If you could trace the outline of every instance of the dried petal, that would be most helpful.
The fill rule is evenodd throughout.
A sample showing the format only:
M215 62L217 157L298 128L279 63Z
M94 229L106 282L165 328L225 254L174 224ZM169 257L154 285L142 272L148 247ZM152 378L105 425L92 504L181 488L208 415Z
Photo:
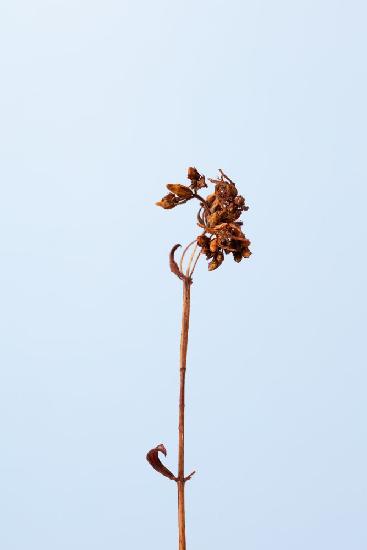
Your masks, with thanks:
M167 184L167 189L176 195L181 198L187 199L192 198L193 194L192 190L188 187L180 184Z

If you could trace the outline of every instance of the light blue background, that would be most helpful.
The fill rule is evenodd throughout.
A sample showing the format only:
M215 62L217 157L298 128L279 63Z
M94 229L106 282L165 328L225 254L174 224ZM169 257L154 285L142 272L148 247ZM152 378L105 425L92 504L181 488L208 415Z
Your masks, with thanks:
M1 274L0 486L1 550L106 550L155 548L170 550L176 547L176 494L174 484L151 470L145 460L147 450L163 440L168 450L167 465L175 470L177 441L178 356L181 288L167 268L167 254L173 243L190 241L197 233L192 206L166 212L154 206L169 181L184 183L189 164L213 177L220 166L237 182L251 208L246 216L246 232L252 242L253 257L239 266L227 259L219 271L207 274L204 260L198 267L193 288L191 334L188 362L187 470L198 469L187 490L188 550L363 550L367 548L365 255L367 78L366 61L366 4L362 1L170 1L3 0L0 7L1 104L0 223Z

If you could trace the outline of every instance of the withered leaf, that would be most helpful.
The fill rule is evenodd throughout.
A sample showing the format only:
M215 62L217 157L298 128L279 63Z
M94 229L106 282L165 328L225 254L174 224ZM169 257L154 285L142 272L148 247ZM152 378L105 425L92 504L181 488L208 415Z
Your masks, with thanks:
M167 454L166 448L163 444L159 444L154 448L147 453L146 458L149 463L153 468L164 476L172 480L177 481L176 477L170 470L165 467L159 458L158 453L160 452L166 456Z
M175 251L182 245L178 244L175 244L171 250L169 257L170 268L173 273L182 280L184 279L184 275L180 271L179 267L174 258Z

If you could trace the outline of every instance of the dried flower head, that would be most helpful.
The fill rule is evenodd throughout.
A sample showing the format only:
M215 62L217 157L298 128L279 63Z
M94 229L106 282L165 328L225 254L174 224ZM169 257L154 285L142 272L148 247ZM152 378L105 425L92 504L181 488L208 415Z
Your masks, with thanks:
M235 183L219 169L219 179L208 178L209 183L214 184L214 191L205 198L198 194L199 189L208 187L205 176L200 174L195 167L189 167L187 176L191 183L187 186L180 184L168 184L167 187L170 192L155 204L165 209L170 209L196 198L200 203L200 208L197 217L197 224L203 232L196 238L196 245L201 248L201 253L209 260L208 267L210 271L217 269L224 262L224 254L232 254L235 261L239 262L244 258L249 258L251 254L249 247L250 243L242 230L243 222L238 221L243 212L248 210L243 196L239 194Z

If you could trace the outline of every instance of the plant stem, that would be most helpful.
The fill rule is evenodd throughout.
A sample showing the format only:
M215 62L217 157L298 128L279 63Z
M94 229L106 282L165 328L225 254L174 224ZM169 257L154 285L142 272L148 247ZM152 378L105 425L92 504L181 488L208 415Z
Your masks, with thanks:
M184 462L184 439L185 387L186 361L188 342L190 307L190 287L191 283L189 278L184 278L183 283L183 299L182 322L180 349L180 381L179 404L179 419L178 462L178 479L177 483L178 489L178 519L179 541L179 550L186 550L185 521L185 508L184 491L185 487Z

